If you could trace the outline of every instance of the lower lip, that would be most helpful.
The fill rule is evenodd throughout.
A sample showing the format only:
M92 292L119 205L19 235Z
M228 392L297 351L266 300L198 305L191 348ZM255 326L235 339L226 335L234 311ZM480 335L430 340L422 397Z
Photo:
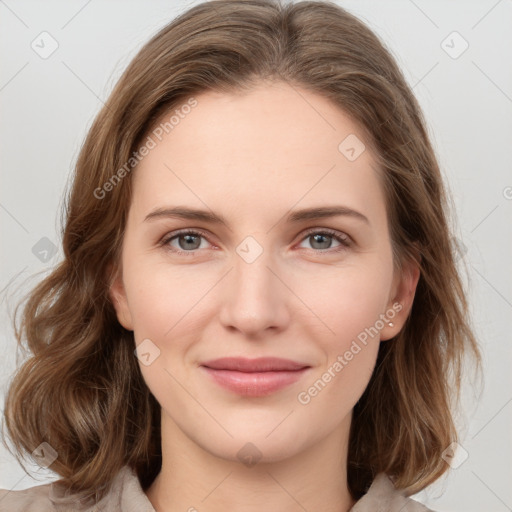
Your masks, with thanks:
M265 396L273 393L292 384L300 379L309 368L307 367L299 370L289 371L245 372L226 370L218 370L203 366L201 366L219 385L238 394L245 396Z

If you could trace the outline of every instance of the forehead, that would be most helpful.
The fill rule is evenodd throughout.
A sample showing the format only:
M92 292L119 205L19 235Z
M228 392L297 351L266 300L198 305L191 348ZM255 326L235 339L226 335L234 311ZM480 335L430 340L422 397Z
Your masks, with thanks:
M324 202L344 204L361 208L363 204L376 215L383 213L384 201L376 164L363 131L347 114L323 96L285 83L260 84L248 93L226 93L210 91L194 96L195 106L181 109L177 104L158 121L149 133L155 145L139 163L134 173L134 197L140 214L156 206L180 203L227 211L236 204L238 215L270 214L274 208L285 209L300 201L302 207Z

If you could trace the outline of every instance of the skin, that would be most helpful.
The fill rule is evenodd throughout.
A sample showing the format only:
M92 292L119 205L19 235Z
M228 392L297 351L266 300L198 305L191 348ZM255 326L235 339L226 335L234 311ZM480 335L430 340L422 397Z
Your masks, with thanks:
M354 503L346 483L347 446L353 407L366 388L375 365L380 340L388 340L401 330L411 307L420 271L411 261L399 275L394 269L384 195L369 147L354 161L349 161L337 148L350 133L365 141L360 129L336 106L320 95L279 82L260 84L248 94L228 94L210 91L196 96L198 105L143 158L134 173L133 197L126 228L119 275L110 288L120 324L133 331L136 345L149 338L161 353L150 365L139 364L147 385L162 407L162 470L146 493L157 512L235 510L239 512L324 510L329 512L350 510ZM277 356L312 366L299 381L266 397L244 397L220 387L198 367L203 361L224 356ZM309 403L301 405L296 396L312 386L361 333L398 302L403 306L390 327L387 323ZM224 216L229 226L176 218L144 219L153 209L180 206L208 210ZM295 224L285 221L291 210L328 205L349 207L367 216L368 224L348 215L301 221ZM264 251L250 264L237 253L237 247L250 235ZM246 466L236 453L250 441L259 450L257 464ZM163 246L158 243L182 228L202 229L208 236L196 238L176 237ZM331 236L315 241L314 233L328 228L349 237L353 244L347 248ZM193 253L179 255L171 249Z

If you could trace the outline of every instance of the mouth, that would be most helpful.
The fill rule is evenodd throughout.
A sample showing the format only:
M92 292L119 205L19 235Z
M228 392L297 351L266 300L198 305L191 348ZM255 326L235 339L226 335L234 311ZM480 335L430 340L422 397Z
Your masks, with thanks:
M302 378L309 369L309 365L286 359L265 357L256 359L238 358L224 358L208 361L199 367L210 376L212 380L222 387L242 396L255 397L269 395L292 384Z

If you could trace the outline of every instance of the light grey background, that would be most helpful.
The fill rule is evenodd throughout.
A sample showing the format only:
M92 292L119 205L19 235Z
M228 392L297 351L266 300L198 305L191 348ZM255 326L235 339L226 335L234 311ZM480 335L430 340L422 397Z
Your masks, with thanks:
M512 391L511 374L512 281L511 277L512 235L512 0L451 1L403 0L377 2L354 0L339 3L368 23L390 47L424 109L432 139L455 204L458 220L454 233L462 243L463 263L467 265L474 322L484 355L485 387L479 400L472 386L465 385L464 415L458 420L466 461L415 498L438 511L512 511L511 462ZM0 0L0 109L1 174L0 211L2 262L0 281L1 300L0 379L2 399L16 364L16 345L10 318L16 298L48 273L62 257L59 217L66 181L90 124L126 65L145 41L178 13L199 2L147 1L56 1ZM0 488L21 489L55 480L57 475L41 469L35 473L36 479L27 476L4 447L0 448ZM31 47L31 43L42 45L40 33L46 31L59 43L56 51L44 60ZM57 253L44 262L35 254L44 236L56 245ZM51 41L46 39L44 52L49 50ZM469 46L461 55L465 40Z

